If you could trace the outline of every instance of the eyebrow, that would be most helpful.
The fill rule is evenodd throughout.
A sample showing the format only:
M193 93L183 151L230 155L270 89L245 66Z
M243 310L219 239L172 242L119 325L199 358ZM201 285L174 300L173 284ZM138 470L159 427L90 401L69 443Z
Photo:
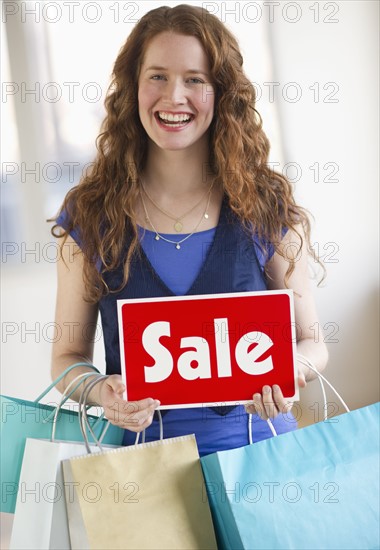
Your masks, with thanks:
M144 71L147 72L151 70L158 71L165 71L169 70L165 67L159 66L150 66ZM189 70L187 70L186 73L197 74L201 74L205 76L209 76L209 74L201 70L191 69Z

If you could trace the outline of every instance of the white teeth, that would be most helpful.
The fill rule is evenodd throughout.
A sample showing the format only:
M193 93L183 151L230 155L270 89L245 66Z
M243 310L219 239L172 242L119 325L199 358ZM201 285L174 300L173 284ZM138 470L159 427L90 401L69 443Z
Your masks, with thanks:
M158 113L159 118L165 121L172 122L186 122L190 120L192 116L185 114L183 114L175 115L171 113L161 112Z

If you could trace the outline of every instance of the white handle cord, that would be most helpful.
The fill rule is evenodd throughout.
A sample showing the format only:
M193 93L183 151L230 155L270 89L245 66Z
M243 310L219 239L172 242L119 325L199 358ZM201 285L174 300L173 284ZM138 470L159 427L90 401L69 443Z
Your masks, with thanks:
M315 367L308 358L301 354L297 354L297 360L301 363L309 368L317 374L318 380L320 384L323 396L324 406L324 421L328 420L327 408L328 410L327 398L325 388L323 382L324 382L328 385L338 398L347 412L350 412L350 410L345 402L341 396L338 392L333 386ZM248 424L249 444L253 444L252 431L252 419L253 415L249 413L248 418ZM268 417L267 422L269 427L274 437L278 435L270 419Z
M249 444L253 444L252 429L252 424L253 416L254 415L250 414L248 416L248 428ZM273 436L277 436L279 434L277 434L272 422L269 417L266 421L271 431Z
M56 387L59 382L70 372L74 369L78 367L83 366L93 369L96 373L99 373L98 369L93 365L85 362L80 362L72 365L68 367L49 385L35 400L35 402L40 402L42 398L46 396L54 387ZM68 394L67 399L71 396L69 395ZM54 414L51 415L54 416Z
M98 369L94 365L87 363L83 362L79 362L65 369L52 383L49 387L45 389L43 393L34 401L38 402L52 389L70 372L74 369L81 366L85 366L92 369L97 373L99 373ZM77 386L71 390L71 392L67 394L63 400L61 400L61 406L66 402L81 384L83 382L79 382ZM55 409L53 409L49 415L43 420L43 423L46 423L53 419L55 415Z
M163 435L163 424L161 412L158 408L156 411L157 411L159 423L159 439L160 441L163 440L164 436ZM136 446L139 442L140 432L136 434L135 444ZM145 428L142 433L142 443L145 443L145 438L146 432Z
M319 380L322 380L328 385L338 398L347 412L350 412L350 410L345 402L341 396L331 383L318 371L308 358L300 354L297 354L297 359L303 364L308 367L317 374ZM327 414L327 401L325 392L324 392L324 397L326 413ZM324 420L327 420L327 415L326 415ZM323 386L322 381L321 384Z
M101 444L107 430L111 422L108 421L99 439L95 434L93 428L90 423L88 418L87 411L88 406L87 401L90 391L99 383L103 381L109 377L106 375L97 375L96 379L89 382L84 389L80 397L79 404L79 412L80 426L82 433L87 452L91 454L90 444L88 439L87 430L91 433L95 443L101 451L103 450Z
M60 400L54 412L53 423L52 428L51 441L54 442L55 440L56 427L58 416L63 404L67 401L67 398L71 396L74 392L88 377L95 376L100 376L94 372L91 373L87 372L88 373L83 373L79 375L71 381L65 389L61 396ZM78 382L79 379L80 381L70 393L71 388Z

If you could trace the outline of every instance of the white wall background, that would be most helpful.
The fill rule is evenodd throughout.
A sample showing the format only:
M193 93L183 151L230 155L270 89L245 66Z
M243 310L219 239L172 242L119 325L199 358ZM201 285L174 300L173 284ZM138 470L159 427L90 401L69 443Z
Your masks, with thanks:
M315 217L314 242L319 243L320 254L327 253L327 279L323 288L316 290L315 294L330 353L330 361L326 375L338 388L353 409L378 400L379 390L378 258L379 244L378 208L379 102L378 27L379 3L370 1L347 1L330 3L319 2L319 23L314 3L302 2L297 5L303 10L299 21L292 24L279 16L270 26L276 79L282 85L294 81L302 86L302 98L297 102L282 101L279 106L286 163L296 161L302 168L302 177L296 185L296 194L299 202L311 210ZM319 395L318 384L312 384L303 395L303 403L313 403ZM332 163L340 170L331 178L339 181L329 183L330 165L323 169L326 163ZM316 163L320 166L320 180L314 183L314 172L308 168ZM292 19L301 14L289 7L287 17ZM336 19L335 23L323 23L324 19ZM318 86L320 92L319 101L314 94ZM328 103L329 99L336 99L337 103Z
M315 215L313 239L322 254L327 254L327 279L323 288L315 289L322 330L319 336L327 338L331 358L327 374L353 409L378 400L379 383L378 332L378 120L378 3L374 1L308 2L281 2L273 3L251 2L195 2L218 14L238 37L245 57L246 72L263 94L257 106L264 119L264 125L273 144L271 159L282 169L288 163L294 163L287 176L295 180L296 198ZM31 246L27 234L20 238L18 263L3 257L1 283L2 351L1 393L33 399L50 381L51 340L54 336L55 276L54 250L45 247L51 240L43 218L54 213L57 205L45 214L39 203L41 195L28 188L28 197L22 208L29 207L40 245L37 251L40 261L35 261L35 255L25 253ZM90 31L87 37L83 34L83 49L66 52L72 72L55 78L75 80L89 57L93 62L111 30L102 36L102 20L90 27L78 19L70 33ZM312 420L312 411L307 407L320 397L317 384L311 384L303 394L305 421ZM108 79L113 58L106 64L97 63L99 72L97 78ZM113 59L131 26L114 26L119 38ZM32 150L37 137L27 133L25 124L18 130ZM158 2L136 2L140 16ZM102 343L98 343L95 360L99 366L104 365ZM74 141L84 122L78 117ZM335 182L327 180L332 168L336 171ZM280 83L274 86L274 102L269 94L271 83ZM298 101L292 101L299 90L302 94ZM263 45L268 40L271 48L269 52ZM181 2L164 2L173 6ZM52 31L58 32L58 22ZM319 166L319 176L314 172Z

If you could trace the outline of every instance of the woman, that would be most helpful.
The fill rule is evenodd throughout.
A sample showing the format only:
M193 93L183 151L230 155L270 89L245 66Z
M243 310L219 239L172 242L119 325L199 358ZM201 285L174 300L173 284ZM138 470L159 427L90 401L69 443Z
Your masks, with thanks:
M52 373L55 378L69 365L80 361L91 362L97 317L100 310L106 351L107 379L92 390L91 401L102 406L111 421L126 429L124 443L133 444L135 434L153 424L147 433L148 438L157 438L157 400L150 397L131 404L123 400L124 385L121 379L116 304L117 299L291 288L295 291L295 315L298 328L297 349L321 371L328 360L324 342L315 342L311 328L318 320L308 281L307 258L311 254L309 222L304 211L295 204L290 186L285 178L268 168L269 143L262 129L260 116L255 109L255 93L242 69L242 58L236 40L218 19L202 8L182 5L173 8L161 7L146 14L130 34L115 63L113 79L106 102L107 115L98 142L98 154L91 170L67 196L53 231L63 238L62 257L58 264L58 286L56 321L63 329L63 337L54 344ZM165 437L195 432L201 454L248 444L247 416L242 406L202 410L198 408L165 411L164 421ZM265 419L270 417L279 433L296 428L296 421L287 412L290 407L278 386L268 387L254 396L246 411L254 414L253 440L263 439L271 435ZM298 361L298 380L301 388L314 378L314 373ZM61 390L78 374L78 370L63 378Z

